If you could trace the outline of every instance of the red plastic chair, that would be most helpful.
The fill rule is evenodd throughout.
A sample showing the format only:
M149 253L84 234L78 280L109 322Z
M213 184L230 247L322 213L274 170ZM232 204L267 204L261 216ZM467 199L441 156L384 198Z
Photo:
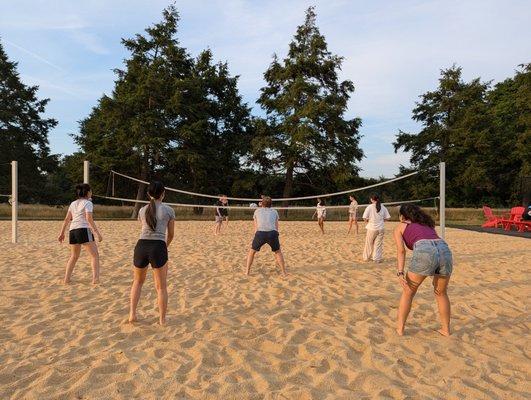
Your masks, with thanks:
M519 207L515 207L511 208L510 214L502 217L501 223L502 223L504 230L509 231L514 224L515 228L519 230L522 220L522 216L525 210L525 208L520 206Z
M483 207L484 216L488 220L481 226L486 228L491 227L498 227L498 225L502 225L502 217L494 215L491 208L485 205Z

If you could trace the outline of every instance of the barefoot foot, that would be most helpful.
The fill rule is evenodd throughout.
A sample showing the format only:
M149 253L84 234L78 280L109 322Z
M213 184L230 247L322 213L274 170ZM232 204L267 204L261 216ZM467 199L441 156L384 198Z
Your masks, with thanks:
M398 329L397 327L396 331L399 336L403 336L404 334L404 329Z
M436 331L443 336L448 337L451 335L449 331L448 330L440 329Z

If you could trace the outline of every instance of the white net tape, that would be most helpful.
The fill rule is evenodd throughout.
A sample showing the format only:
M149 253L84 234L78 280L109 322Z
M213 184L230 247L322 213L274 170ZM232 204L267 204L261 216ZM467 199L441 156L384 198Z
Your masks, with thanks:
M198 204L178 203L165 203L164 204L177 207L209 208L213 208L238 209L252 210L256 207L242 206L223 206ZM92 195L95 197L110 200L112 200L133 203L141 203L146 204L150 201L144 200L139 200L116 197L108 196ZM420 199L401 201L381 203L388 206L419 202L437 199L439 199L438 195L437 197L433 197ZM279 210L315 210L316 206L292 206L290 207L270 207ZM348 209L350 205L336 205L334 206L326 206L327 209ZM358 207L365 207L371 204L359 204Z
M338 192L316 195L300 197L282 198L273 198L272 201L280 202L281 201L288 201L305 200L321 198L325 198L343 195L376 187L384 185L410 177L419 173L421 171L416 171L411 173L404 175L382 182L358 188L351 189ZM200 197L219 199L219 196L192 192L168 187L166 187L166 190L183 194ZM112 170L111 172L115 174L134 181L148 185L150 183ZM261 200L256 198L247 198L227 197L228 200L239 201L248 201L257 202ZM314 208L312 207L307 207L307 209Z

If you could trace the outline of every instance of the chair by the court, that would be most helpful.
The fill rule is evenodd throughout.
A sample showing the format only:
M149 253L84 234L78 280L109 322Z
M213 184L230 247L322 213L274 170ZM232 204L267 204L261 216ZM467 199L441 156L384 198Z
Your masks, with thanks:
M486 219L486 222L481 226L485 228L494 227L498 228L498 225L502 225L502 218L503 217L494 215L491 208L485 205L484 204L483 209L484 215Z
M522 221L522 216L525 210L525 208L520 206L519 207L515 207L511 208L510 212L511 213L503 216L501 221L503 228L507 231L511 230L512 225L513 227L514 225L517 230L519 227L519 225Z

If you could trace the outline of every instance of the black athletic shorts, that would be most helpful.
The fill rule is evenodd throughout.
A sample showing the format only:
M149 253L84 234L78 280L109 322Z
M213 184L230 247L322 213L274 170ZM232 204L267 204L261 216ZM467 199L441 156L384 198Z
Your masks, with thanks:
M166 242L162 240L157 240L139 239L134 250L134 266L140 268L145 268L149 264L151 264L152 268L161 268L168 262L168 254Z
M264 244L268 244L273 252L276 252L280 250L279 234L278 231L256 231L251 247L254 251L259 251Z
M88 228L77 228L79 229L74 229L69 231L69 243L72 244L82 244L95 241L92 233L90 229Z

